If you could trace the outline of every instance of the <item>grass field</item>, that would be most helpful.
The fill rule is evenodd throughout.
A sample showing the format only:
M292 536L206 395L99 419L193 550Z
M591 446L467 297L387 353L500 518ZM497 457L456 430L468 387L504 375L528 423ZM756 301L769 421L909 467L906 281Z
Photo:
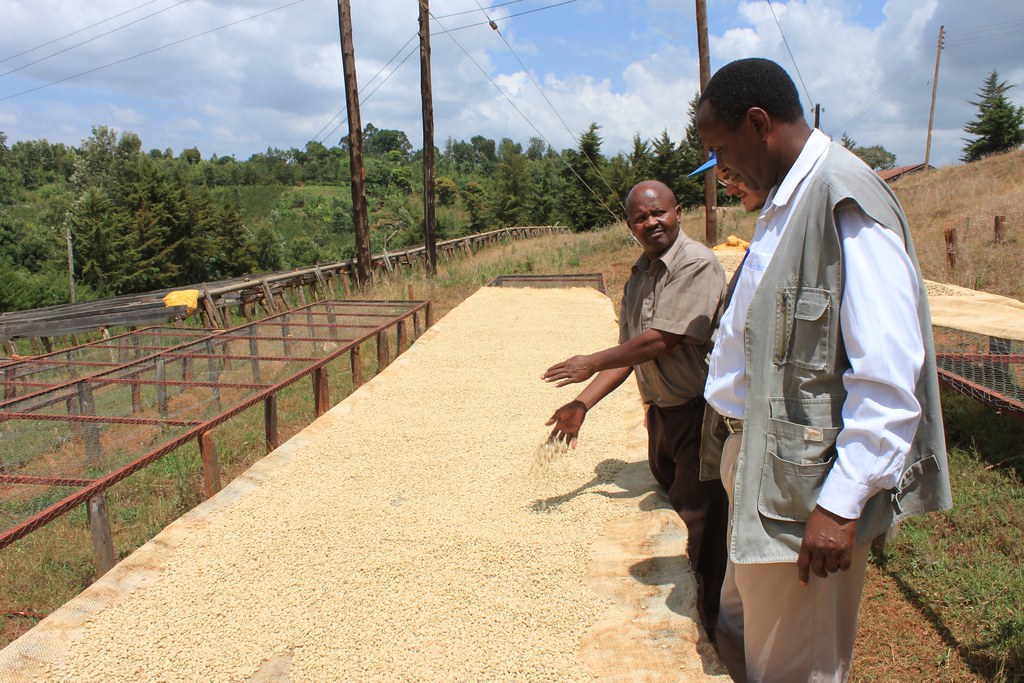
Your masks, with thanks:
M950 512L918 518L904 525L884 556L869 566L852 681L1024 681L1024 532L1024 422L999 415L969 399L947 392L943 396L955 505ZM925 277L1024 299L1024 280L1017 275L1024 222L1024 152L1017 152L967 166L948 168L902 180L895 188L907 210ZM432 300L435 321L496 275L512 273L604 273L614 303L639 251L622 225L585 234L552 236L490 248L472 257L442 264L435 279L415 270L376 281L359 298L402 299L412 286L416 298ZM93 580L92 552L84 510L71 513L0 552L0 647L18 636L46 614L79 592ZM197 449L187 446L117 485L109 493L116 554L122 558L202 499L203 482ZM215 433L227 480L264 455L261 416L255 410L220 427ZM279 406L283 439L312 421L311 393L306 381L293 386ZM720 233L749 238L754 217L728 208L721 213ZM958 226L960 255L956 271L948 266L942 232L951 224ZM684 216L684 230L694 238L704 236L703 213ZM992 240L992 216L1005 215L1006 239L999 245Z

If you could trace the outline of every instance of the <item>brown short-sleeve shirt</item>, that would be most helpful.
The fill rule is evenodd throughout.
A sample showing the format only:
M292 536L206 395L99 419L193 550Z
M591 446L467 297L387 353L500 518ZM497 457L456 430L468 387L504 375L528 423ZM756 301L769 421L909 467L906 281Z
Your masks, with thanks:
M687 236L680 230L677 240L663 255L652 261L644 254L634 263L631 276L625 285L620 311L620 344L625 342L652 328L681 336L680 342L668 352L652 360L634 367L643 402L664 407L680 406L703 394L708 368L708 360L713 344L712 335L718 323L726 288L725 274L718 260L710 249Z

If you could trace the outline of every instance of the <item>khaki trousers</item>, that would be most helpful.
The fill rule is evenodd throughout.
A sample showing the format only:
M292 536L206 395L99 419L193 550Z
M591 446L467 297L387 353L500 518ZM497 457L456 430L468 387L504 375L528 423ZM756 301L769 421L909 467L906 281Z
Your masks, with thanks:
M859 608L870 546L869 541L854 548L851 568L822 579L812 574L807 586L800 587L796 563L736 564L729 558L723 584L717 633L719 653L731 676L739 683L795 683L804 681L841 683L847 679L851 663ZM742 433L735 433L725 442L721 464L722 481L729 496L731 520L733 486Z

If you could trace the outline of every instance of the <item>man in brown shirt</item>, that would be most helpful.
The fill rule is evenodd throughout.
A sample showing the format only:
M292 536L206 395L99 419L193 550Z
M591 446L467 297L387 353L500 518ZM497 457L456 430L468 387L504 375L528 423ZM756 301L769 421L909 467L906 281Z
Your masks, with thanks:
M702 597L698 605L705 630L713 639L726 560L727 497L719 481L701 482L698 475L701 421L705 405L703 394L712 342L725 294L725 272L709 248L689 238L679 227L680 209L670 188L658 181L648 180L637 184L629 193L626 203L629 229L643 249L624 288L620 312L620 344L593 354L575 356L549 368L541 378L560 387L594 378L574 400L559 408L546 424L554 426L550 439L574 447L586 412L635 372L641 396L647 408L650 469L688 528L687 553L700 582Z

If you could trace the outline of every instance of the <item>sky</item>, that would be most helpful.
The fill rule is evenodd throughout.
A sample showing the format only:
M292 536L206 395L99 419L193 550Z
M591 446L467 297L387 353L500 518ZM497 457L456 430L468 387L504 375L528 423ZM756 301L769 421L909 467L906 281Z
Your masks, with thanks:
M230 155L242 160L269 149L303 148L312 140L332 147L348 132L337 0L4 0L0 42L0 126L9 146L20 140L45 140L77 146L99 125L139 135L144 150L198 148L204 158ZM430 45L435 146L480 135L497 140L506 137L525 145L537 136L558 150L571 147L592 122L598 124L605 155L629 151L634 137L682 139L689 121L688 104L700 88L695 1L674 0L432 0ZM929 160L934 167L961 163L966 124L976 118L978 94L991 71L1013 87L1006 95L1016 105L1024 105L1024 2L1007 0L706 0L711 71L739 57L766 57L780 63L794 79L813 125L817 106L820 128L838 140L845 134L861 146L880 145L896 155L896 165L919 164L925 159L939 28L943 28ZM350 0L362 124L405 131L415 149L423 146L417 0Z

